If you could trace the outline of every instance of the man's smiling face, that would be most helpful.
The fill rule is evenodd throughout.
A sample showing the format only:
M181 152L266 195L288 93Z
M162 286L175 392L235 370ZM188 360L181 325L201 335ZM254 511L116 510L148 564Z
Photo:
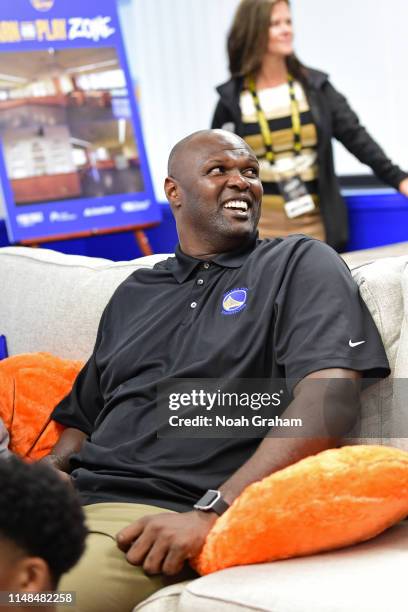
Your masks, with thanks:
M188 248L200 254L222 252L237 248L253 235L256 229L260 214L260 206L263 192L259 174L259 166L255 155L242 139L233 134L219 130L200 132L184 145L173 161L172 168L172 176L166 180L166 187L173 181L177 186L175 192L165 189L175 212L182 249L187 252L183 243L188 243Z

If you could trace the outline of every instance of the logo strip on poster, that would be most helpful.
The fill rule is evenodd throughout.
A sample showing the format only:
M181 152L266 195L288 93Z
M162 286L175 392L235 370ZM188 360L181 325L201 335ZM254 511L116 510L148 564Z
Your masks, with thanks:
M111 17L107 16L98 16L94 18L71 17L67 19L63 18L45 19L37 19L33 21L0 21L0 43L16 43L25 41L50 42L84 39L96 42L110 38L115 33L115 29L111 25Z

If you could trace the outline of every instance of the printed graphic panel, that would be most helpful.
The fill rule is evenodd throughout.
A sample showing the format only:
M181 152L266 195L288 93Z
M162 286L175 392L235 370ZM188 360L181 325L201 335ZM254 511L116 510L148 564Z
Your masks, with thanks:
M160 221L160 212L154 200L140 126L138 112L127 65L114 2L83 3L76 0L17 0L3 11L0 26L0 172L8 216L9 238L14 241L47 239L51 237L111 230L128 227L141 227Z

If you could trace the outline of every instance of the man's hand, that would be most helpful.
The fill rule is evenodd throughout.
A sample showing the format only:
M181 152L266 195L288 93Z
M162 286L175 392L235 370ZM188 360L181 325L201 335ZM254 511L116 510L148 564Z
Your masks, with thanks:
M192 511L180 514L166 513L143 517L122 530L117 535L117 543L119 548L126 553L127 560L134 565L142 565L144 570L148 574L155 574L162 573L168 575L174 575L181 571L185 560L194 557L199 553L203 546L207 535L218 516L212 512Z
M62 480L71 485L73 485L73 482L71 476L65 472L61 471L62 470L57 470L58 475Z
M47 455L37 462L47 465L55 469L61 479L68 483L72 484L72 480L70 475L61 469L60 466L59 457L52 455Z

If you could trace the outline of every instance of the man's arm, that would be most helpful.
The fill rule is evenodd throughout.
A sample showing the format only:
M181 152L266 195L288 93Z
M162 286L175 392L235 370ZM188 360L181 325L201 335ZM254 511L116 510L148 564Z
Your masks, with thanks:
M56 406L51 416L55 421L60 423L66 427L50 454L42 458L40 462L50 465L59 471L62 477L70 481L69 473L70 469L69 460L72 455L79 452L85 439L92 433L94 422L103 405L103 400L99 385L99 379L94 352L79 374L70 393Z
M69 459L72 455L79 452L85 439L92 433L94 422L103 405L103 400L99 386L99 379L95 361L95 354L93 354L78 376L71 391L56 407L50 417L66 427L50 454L39 461L46 463L59 470L62 476L69 480L71 479L65 475L70 473Z
M354 383L362 377L359 372L337 368L333 368L312 373L299 382L294 391L294 399L284 414L285 418L301 418L308 435L291 438L278 426L271 436L265 437L252 457L221 486L220 490L226 500L230 504L248 485L290 465L301 459L337 445L343 435L351 429L358 415L359 401L358 385ZM337 415L336 423L331 415ZM282 431L284 437L278 436ZM313 437L309 436L313 431Z
M284 414L286 419L293 416L309 422L307 438L298 437L294 438L278 437L282 430L275 429L272 437L265 438L260 444L254 455L241 466L220 488L223 497L230 504L248 485L265 477L305 457L334 446L343 432L347 432L353 423L356 412L354 404L359 402L356 381L362 376L356 371L335 368L319 371L306 376L294 389L294 399ZM204 544L207 535L217 518L216 513L193 510L182 514L167 513L142 518L119 532L117 538L119 548L126 552L128 561L135 565L143 565L144 570L149 574L162 573L173 575L181 571L185 560L197 555ZM333 414L345 415L334 424L338 437L330 437L323 421L328 406ZM317 378L326 379L315 384L309 382Z
M87 434L79 430L71 427L64 430L56 445L52 449L51 453L40 460L41 463L45 463L63 472L68 473L70 472L69 460L72 455L80 450L84 441L87 436Z

